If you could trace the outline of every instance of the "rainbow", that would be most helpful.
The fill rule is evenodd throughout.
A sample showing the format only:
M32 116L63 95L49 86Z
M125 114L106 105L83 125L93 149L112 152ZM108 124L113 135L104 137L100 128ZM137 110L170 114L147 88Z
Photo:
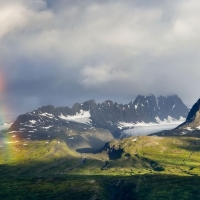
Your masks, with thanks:
M0 94L3 95L4 93L5 87L5 83L4 85L5 82L3 77L3 73L0 71ZM7 107L3 106L0 105L0 122L3 122L4 121L3 117L4 118L6 112L6 108ZM3 103L2 100L0 98L0 104L4 104Z
M6 119L6 116L12 113L10 111L8 108L7 104L4 99L0 98L0 125L3 121L4 123L7 122L8 119ZM5 96L6 92L6 82L4 78L5 77L3 72L1 69L0 74L0 93L1 97Z
M12 133L1 133L1 130L0 132L0 148L2 148L6 151L4 151L5 160L9 161L10 160L14 158L14 150L17 146L20 140L20 138L16 135L18 134ZM10 113L7 107L3 101L4 100L0 99L0 123L5 122L6 120L5 116L9 114L11 114ZM4 78L3 73L4 72L0 71L0 93L1 95L5 94L5 89L6 91L5 84L6 86Z

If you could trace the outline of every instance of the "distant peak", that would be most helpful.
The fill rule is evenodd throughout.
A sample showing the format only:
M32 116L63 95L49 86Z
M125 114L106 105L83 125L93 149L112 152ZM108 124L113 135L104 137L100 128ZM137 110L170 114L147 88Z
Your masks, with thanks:
M109 100L107 100L102 103L104 104L113 104L113 101Z
M86 101L82 104L96 104L95 100L94 99L92 99L90 100Z
M56 108L54 106L50 105L45 105L47 106L43 106L39 108L38 107L38 111L44 112L48 112L53 110Z
M151 99L152 97L155 98L156 98L155 95L151 94L149 95L138 95L134 101L133 103L136 103L140 101Z

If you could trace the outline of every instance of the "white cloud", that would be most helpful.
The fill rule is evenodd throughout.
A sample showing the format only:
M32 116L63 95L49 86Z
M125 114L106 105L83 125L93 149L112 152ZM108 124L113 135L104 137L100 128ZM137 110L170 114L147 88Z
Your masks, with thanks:
M84 68L85 69L81 70L80 79L80 83L89 88L96 88L104 86L110 83L110 82L127 81L127 80L129 77L128 73L119 68L118 70L116 67L115 67L107 65L99 65L94 67L88 66L84 67Z
M37 55L37 54L45 56L45 54L52 56L52 51L61 55L61 59L71 58L72 62L84 62L86 58L92 59L100 53L105 60L107 56L112 60L114 56L121 55L121 60L130 57L142 55L147 53L153 56L162 56L180 50L179 45L182 49L184 44L186 48L190 48L190 43L186 43L185 38L190 41L194 41L195 30L193 28L187 29L188 25L192 26L189 19L186 21L182 15L181 9L176 8L180 14L170 21L163 21L163 18L167 11L162 7L152 8L146 7L136 7L124 2L109 3L107 4L89 3L83 9L82 5L76 4L68 6L66 1L66 6L61 8L61 12L48 9L44 10L46 6L44 1L29 1L25 4L23 1L15 6L9 5L7 10L3 9L8 16L6 20L5 27L2 27L0 31L3 36L7 35L7 39L18 45L22 53ZM35 6L30 6L30 2L34 3ZM12 15L14 9L16 14ZM1 19L5 20L2 15ZM100 62L106 62L104 60Z
M200 3L194 0L188 1L160 1L156 4L148 1L93 1L89 0L85 1L78 1L62 0L58 1L30 0L0 0L0 42L1 50L0 59L9 81L14 85L21 81L24 74L24 68L34 68L32 78L39 77L47 71L51 76L51 84L58 85L57 90L61 90L58 81L64 84L65 80L70 81L68 91L72 91L73 87L79 89L78 93L82 94L87 93L95 96L100 92L102 96L106 95L110 92L116 95L124 95L127 99L134 95L152 93L165 95L172 93L176 93L185 98L187 102L192 103L198 95L194 88L200 83L199 78L200 28L199 21L200 15L199 11L200 7ZM96 89L96 93L90 93L92 89ZM38 91L42 92L41 88L38 87ZM23 89L26 90L26 83Z
M5 35L10 33L11 32L18 30L16 29L21 29L26 23L26 18L24 18L22 13L26 10L21 6L17 5L11 5L9 6L5 6L0 8L0 21L1 25L0 32L0 38L4 37Z
M0 21L1 25L0 30L0 38L4 37L5 36L9 36L9 34L17 34L18 32L25 31L31 31L37 30L37 29L40 24L40 28L44 28L44 24L46 26L48 25L43 23L45 20L49 20L51 16L51 12L49 11L43 10L46 8L46 4L44 1L40 0L35 1L29 0L25 1L19 0L15 0L17 1L8 1L7 3L3 2L4 3L0 2Z

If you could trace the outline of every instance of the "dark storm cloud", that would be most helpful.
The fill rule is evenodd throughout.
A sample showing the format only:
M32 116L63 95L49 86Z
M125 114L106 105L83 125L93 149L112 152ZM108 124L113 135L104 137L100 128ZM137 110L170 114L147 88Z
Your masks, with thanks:
M199 74L200 32L199 17L200 3L194 0L188 1L155 1L128 1L94 1L88 0L84 1L78 0L9 0L5 1L0 0L0 61L1 71L5 78L6 88L1 101L10 105L23 112L48 104L59 105L71 105L75 102L81 102L90 98L100 101L108 99L128 103L139 94L150 94L163 95L178 94L190 107L199 97L197 87L200 83Z

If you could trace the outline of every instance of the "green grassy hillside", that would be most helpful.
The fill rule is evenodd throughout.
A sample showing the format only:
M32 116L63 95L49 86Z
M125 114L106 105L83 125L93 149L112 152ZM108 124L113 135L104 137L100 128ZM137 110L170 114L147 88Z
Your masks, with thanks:
M114 141L107 144L101 152L94 154L81 154L71 150L63 140L56 139L52 140L29 141L25 140L14 141L10 143L6 143L0 147L0 199L152 199L200 199L200 193L199 189L200 179L200 138L143 136L141 137L132 137Z

